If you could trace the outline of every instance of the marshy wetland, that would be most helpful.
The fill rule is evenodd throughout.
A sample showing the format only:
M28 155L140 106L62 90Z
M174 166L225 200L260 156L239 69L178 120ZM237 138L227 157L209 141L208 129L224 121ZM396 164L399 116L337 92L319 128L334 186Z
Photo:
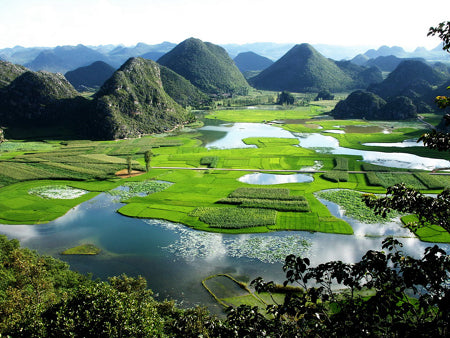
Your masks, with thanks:
M388 185L405 182L427 193L436 193L450 185L450 176L429 174L430 169L450 167L449 155L426 149L420 145L400 146L404 140L417 139L424 130L419 122L391 123L371 123L367 121L340 121L314 118L323 112L318 105L287 110L266 110L258 109L218 111L207 116L204 127L192 131L120 141L84 141L6 142L0 145L0 224L0 233L20 239L22 245L67 261L73 269L101 278L124 273L146 277L150 288L161 298L173 298L187 305L202 304L220 310L220 306L200 283L210 275L226 273L239 280L248 281L258 276L281 282L281 267L285 256L292 253L311 258L312 265L336 259L355 263L368 249L380 250L383 237L390 235L400 237L406 253L417 257L433 241L449 251L450 235L437 227L418 230L416 235L403 226L399 214L385 221L356 205L359 193L383 194ZM100 250L96 255L61 255L65 250L90 243ZM128 155L132 157L133 169L142 170L142 175L118 180L114 174L125 168ZM150 170L145 172L144 152L153 151ZM271 120L297 122L290 124L267 124ZM334 134L330 130L343 130Z

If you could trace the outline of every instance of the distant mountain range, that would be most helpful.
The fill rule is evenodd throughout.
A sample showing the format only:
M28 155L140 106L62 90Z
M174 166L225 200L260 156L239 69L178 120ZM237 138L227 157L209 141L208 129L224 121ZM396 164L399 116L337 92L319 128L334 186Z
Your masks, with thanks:
M438 62L430 63L420 59L406 59L393 55L378 55L391 52L401 54L403 49L385 47L362 54L349 61L336 61L326 57L311 45L305 43L293 46L275 62L254 52L239 53L234 62L223 47L191 37L175 46L170 43L155 45L139 44L131 48L108 45L95 47L77 46L67 46L50 49L26 49L19 47L1 51L2 58L15 55L23 60L35 56L33 60L26 63L35 69L49 67L56 72L38 71L5 61L0 61L0 116L1 126L34 128L40 126L57 130L65 128L82 137L114 139L168 131L189 121L192 117L185 108L190 107L199 108L209 105L212 98L248 93L251 87L235 63L240 65L242 71L261 72L248 80L257 89L277 91L306 92L359 90L350 95L347 100L341 101L331 113L334 117L347 118L401 119L433 111L433 97L444 92L450 81L450 68L448 63ZM99 88L92 99L86 99L75 90L74 85L79 91L88 88ZM98 59L102 57L106 60L128 59L115 71L115 66ZM128 57L136 53L153 57L164 53L157 62L141 57ZM69 66L75 68L64 75L57 72ZM383 77L380 68L390 73ZM426 54L420 48L417 53Z
M65 73L80 67L87 66L96 61L106 62L115 68L119 67L130 57L141 57L155 61L178 45L170 42L164 42L159 44L150 45L143 43L139 43L135 46L129 47L113 45L88 46L80 45L75 46L41 47L26 48L19 46L8 48L0 49L0 59L11 63L23 65L33 70L44 70ZM450 61L449 55L443 51L441 45L429 51L420 46L414 52L406 52L403 48L395 46L391 47L382 46L376 50L362 47L355 47L314 44L313 47L320 53L326 57L335 60L351 60L360 65L365 65L361 63L361 56L367 61L378 57L391 55L401 58L420 58L430 61ZM252 52L273 61L278 60L296 44L290 43L259 42L247 44L227 44L222 46L227 51L231 58L235 58L239 53Z

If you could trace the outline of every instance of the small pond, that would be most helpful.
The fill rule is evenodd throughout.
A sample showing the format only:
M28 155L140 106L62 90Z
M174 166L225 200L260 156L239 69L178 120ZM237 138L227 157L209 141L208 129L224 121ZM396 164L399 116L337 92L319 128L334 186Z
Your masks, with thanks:
M244 183L260 185L272 185L290 183L309 183L313 181L313 176L306 174L289 174L285 175L281 174L251 173L243 176L239 178L239 181Z

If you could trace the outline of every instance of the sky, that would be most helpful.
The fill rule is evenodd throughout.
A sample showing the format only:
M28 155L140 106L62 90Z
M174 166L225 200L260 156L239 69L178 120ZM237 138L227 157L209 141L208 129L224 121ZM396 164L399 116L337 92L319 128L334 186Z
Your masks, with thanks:
M120 44L131 46L139 42L157 44L166 41L177 43L191 37L218 44L264 42L325 44L347 46L366 46L374 48L384 45L402 47L409 52L420 46L429 49L436 47L441 41L436 37L427 37L429 28L441 22L450 20L450 0L430 0L426 1L404 0L379 0L373 1L353 0L163 0L0 0L0 49L20 45L24 47L70 45L95 45Z

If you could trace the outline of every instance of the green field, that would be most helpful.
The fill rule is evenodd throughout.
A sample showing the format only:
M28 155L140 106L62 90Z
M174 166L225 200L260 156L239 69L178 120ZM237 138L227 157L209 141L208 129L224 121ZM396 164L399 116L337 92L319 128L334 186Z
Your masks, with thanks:
M31 224L48 222L62 215L75 206L102 192L109 191L121 185L139 186L140 192L149 188L147 196L118 193L126 205L118 210L125 216L140 218L157 218L182 223L199 230L221 232L265 232L283 230L300 230L347 234L352 234L353 230L347 223L332 216L326 207L316 199L315 192L336 188L383 194L388 185L404 182L425 192L435 192L450 185L450 177L431 175L425 172L401 172L362 163L359 156L323 154L299 147L297 139L255 137L244 139L245 143L258 146L254 148L232 149L205 149L197 138L200 134L192 132L186 133L160 135L117 141L92 141L88 140L25 142L19 140L1 144L0 152L0 223L13 224ZM206 118L234 121L256 122L287 119L298 120L296 124L283 125L287 130L319 132L315 126L332 129L341 129L347 126L375 126L379 132L335 134L343 146L361 149L381 150L381 147L368 147L361 145L361 138L368 142L398 142L421 134L420 124L392 122L390 134L383 133L379 123L372 124L367 121L340 121L314 118L324 113L330 107L309 106L292 109L270 110L255 109L214 111ZM266 191L259 186L239 182L238 178L251 172L245 170L292 171L314 166L317 162L321 162L324 173L313 174L314 182L281 184ZM47 199L32 192L54 185L87 190L87 194L71 199ZM114 173L127 168L127 157L132 156L132 169L145 171L144 153L151 149L153 154L150 171L140 176L120 179ZM434 157L439 154L422 148L414 147L401 150ZM144 185L156 179L173 183L162 188ZM367 174L349 172L367 170ZM281 197L287 190L289 198ZM395 151L391 147L383 151ZM181 169L161 169L165 167Z

